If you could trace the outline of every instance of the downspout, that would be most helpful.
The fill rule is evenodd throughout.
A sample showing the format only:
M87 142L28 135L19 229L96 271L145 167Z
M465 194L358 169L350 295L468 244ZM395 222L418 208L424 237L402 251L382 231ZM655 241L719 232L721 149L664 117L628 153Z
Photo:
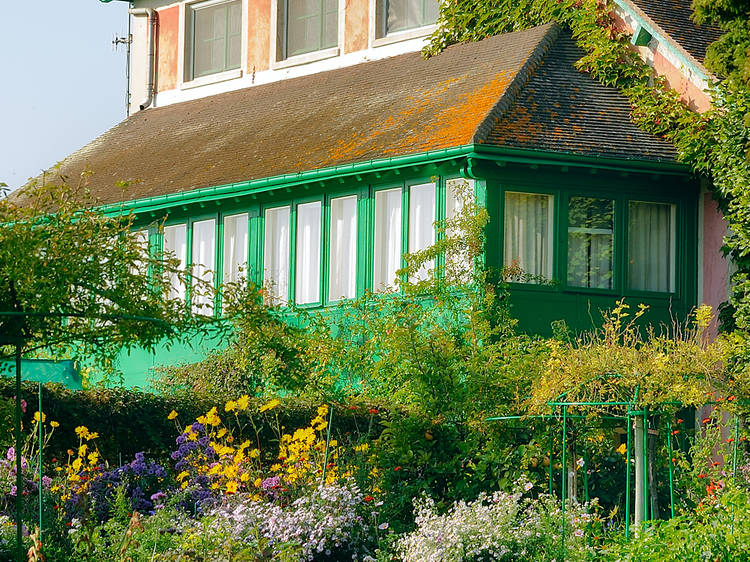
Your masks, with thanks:
M136 9L130 9L129 13L134 16L148 16L148 58L147 98L139 105L140 110L144 110L151 106L154 97L155 81L155 40L157 20L156 11L152 8L140 8Z

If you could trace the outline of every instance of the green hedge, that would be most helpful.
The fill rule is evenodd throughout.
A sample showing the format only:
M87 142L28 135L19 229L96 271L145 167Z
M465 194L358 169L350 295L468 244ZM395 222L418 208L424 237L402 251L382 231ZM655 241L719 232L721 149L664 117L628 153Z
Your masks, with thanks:
M202 396L188 392L174 395L160 395L132 389L120 388L72 391L55 384L42 385L42 410L49 421L54 420L60 422L45 452L48 458L67 458L67 450L79 444L74 429L82 424L99 435L97 445L104 459L112 463L130 461L136 452L145 451L150 458L165 459L175 448L175 439L178 433L175 422L166 418L173 409L179 413L178 421L184 425L191 423L213 406L217 406L222 419L228 419L223 406L227 399L238 396ZM266 443L275 438L269 424L278 422L289 430L307 426L316 415L319 404L294 398L282 398L280 407L272 412L260 415L257 410L266 400L252 399L250 407L240 415L240 422L247 428L245 438L255 437L253 423L259 429L261 442ZM332 434L342 443L368 437L376 437L382 429L382 422L392 415L381 408L369 405L345 405L333 404ZM23 418L24 428L28 429L37 410L37 383L23 383L22 398L29 404ZM0 376L0 398L6 405L15 395L14 380ZM8 444L12 435L13 427L4 423L0 444Z

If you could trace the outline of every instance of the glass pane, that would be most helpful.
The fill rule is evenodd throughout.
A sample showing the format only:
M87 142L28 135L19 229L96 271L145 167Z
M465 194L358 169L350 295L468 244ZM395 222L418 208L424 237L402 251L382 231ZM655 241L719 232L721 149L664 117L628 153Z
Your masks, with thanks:
M296 301L299 305L320 302L321 223L321 201L297 205L296 258L296 266L295 287Z
M383 0L387 6L386 27L386 32L393 32L411 29L435 23L437 20L439 12L439 5L438 0Z
M146 260L149 254L149 234L148 230L139 230L131 233L130 235L138 246L141 253L144 259L135 261L131 270L132 275L148 275Z
M237 282L241 279L246 278L247 274L246 268L248 251L248 214L241 214L237 215L224 217L223 245L223 283Z
M289 287L290 219L290 208L286 206L272 209L266 209L265 214L264 251L264 285L267 295L266 304L282 304L287 302Z
M675 279L675 205L664 203L652 203L632 201L629 204L629 220L628 239L629 285L631 289L647 291L674 292Z
M435 243L435 183L429 183L410 186L409 197L409 235L408 252L412 253L427 249ZM434 269L434 261L430 260L422 265L411 280L418 281L429 279L430 270Z
M176 259L178 260L177 268L184 270L187 266L187 230L185 224L179 225L165 226L163 236L163 250L165 258ZM170 288L168 295L170 299L174 298L184 300L186 292L185 286L176 274L170 273L168 277Z
M552 195L506 192L504 212L504 235L503 262L508 271L511 280L515 282L535 283L552 278L553 200Z
M215 254L215 220L212 219L193 223L192 234L192 268L193 284L191 293L192 309L195 314L209 314L213 312Z
M354 298L356 294L357 223L357 196L336 198L331 200L329 275L328 300L338 300L344 298Z
M450 221L461 213L466 204L474 201L474 180L460 178L446 179L446 219ZM464 282L470 282L473 266L468 248L462 247L451 250L445 255L446 275L457 274L460 280ZM447 237L456 237L463 234L454 228L449 226L445 233Z
M613 285L613 247L614 201L609 199L578 197L571 197L569 204L568 249L568 285L578 287L611 289Z
M241 58L241 3L238 1L200 8L193 10L193 78L239 67Z
M402 195L401 188L383 190L375 192L374 248L374 267L373 288L375 292L387 290L395 285L396 271L401 267L401 229Z

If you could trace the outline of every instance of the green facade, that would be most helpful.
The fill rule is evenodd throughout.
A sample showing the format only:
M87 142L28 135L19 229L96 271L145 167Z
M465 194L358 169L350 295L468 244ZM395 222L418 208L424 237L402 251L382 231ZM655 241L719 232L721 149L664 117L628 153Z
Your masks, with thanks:
M216 188L157 200L129 202L142 228L149 226L151 252L161 251L162 237L158 224L187 224L187 258L191 258L191 226L195 221L216 218L215 281L220 285L222 268L223 217L246 212L249 218L247 269L251 279L260 285L263 280L264 210L289 204L291 212L289 295L294 296L295 240L296 211L299 204L317 200L322 202L320 301L303 307L317 309L333 304L327 296L328 227L331 197L357 195L357 233L356 296L372 289L373 269L374 193L381 189L402 188L402 252L407 252L409 185L435 181L437 220L445 217L445 180L458 177L473 180L477 199L490 213L485 260L490 269L503 267L504 203L506 192L547 194L552 196L552 277L545 284L511 283L511 304L521 330L548 336L554 321L564 320L569 328L576 331L589 329L601 319L600 310L612 308L622 296L634 309L640 302L651 307L644 320L654 325L670 326L674 320L683 320L697 300L698 184L682 167L671 164L590 159L550 153L512 151L469 146L435 153L293 175ZM637 291L627 288L628 254L627 216L630 201L668 203L674 207L675 235L674 287L668 292ZM568 206L575 197L591 197L611 199L614 249L612 259L611 288L581 288L567 285ZM222 341L197 342L191 349L176 345L152 355L137 351L124 354L119 363L128 386L146 386L152 366L196 361L209 349L221 347Z

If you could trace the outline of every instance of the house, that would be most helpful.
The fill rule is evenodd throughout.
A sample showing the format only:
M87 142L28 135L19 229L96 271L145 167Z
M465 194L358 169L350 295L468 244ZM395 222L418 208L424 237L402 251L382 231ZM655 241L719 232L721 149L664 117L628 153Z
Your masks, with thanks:
M588 328L600 309L611 308L620 297L650 305L650 322L668 324L702 301L716 306L727 298L726 266L719 251L725 227L706 187L678 162L673 146L633 126L626 98L573 68L583 53L555 23L452 47L426 61L419 52L438 17L436 0L210 0L202 1L138 0L134 1L130 117L64 160L61 172L73 176L87 166L94 172L89 186L106 211L134 211L152 251L170 250L199 277L217 285L236 278L244 268L253 280L271 287L276 300L316 309L391 286L405 253L423 249L435 241L434 221L450 216L459 204L457 185L467 183L491 215L485 259L490 267L517 265L531 277L511 284L511 301L522 330L545 334L561 318L574 329ZM710 77L681 26L655 2L618 0L618 25L633 32L634 44L698 110L711 102L702 90ZM197 358L200 352L172 349L122 358L127 383L143 385L149 366ZM175 280L173 291L189 300L191 290ZM215 306L194 296L192 306ZM124 179L131 183L125 191L115 185Z

